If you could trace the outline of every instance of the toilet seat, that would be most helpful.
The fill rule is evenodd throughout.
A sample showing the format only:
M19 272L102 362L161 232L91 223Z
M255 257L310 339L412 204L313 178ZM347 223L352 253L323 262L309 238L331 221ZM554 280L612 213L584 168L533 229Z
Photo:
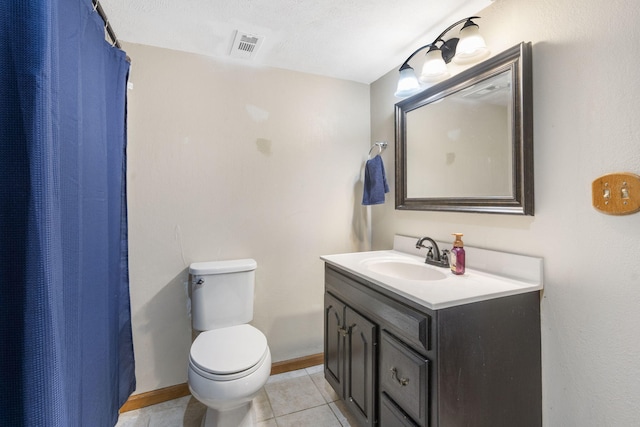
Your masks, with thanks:
M202 332L193 342L190 352L190 364L193 369L206 378L222 381L232 380L248 375L258 369L269 353L266 338L262 332L250 325L245 324Z

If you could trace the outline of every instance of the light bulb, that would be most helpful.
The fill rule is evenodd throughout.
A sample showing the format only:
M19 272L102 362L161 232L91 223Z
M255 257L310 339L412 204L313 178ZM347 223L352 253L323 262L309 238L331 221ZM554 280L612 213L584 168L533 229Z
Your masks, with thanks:
M399 98L404 98L412 95L417 93L422 89L419 82L415 75L413 68L409 67L401 68L397 88L397 89L394 95Z
M483 38L479 32L479 27L474 23L467 24L461 29L459 41L456 48L456 53L453 59L454 63L462 65L479 61L489 56L489 51Z
M445 62L442 57L442 52L438 49L432 49L426 55L426 59L422 69L420 80L426 83L434 83L445 79L450 76Z

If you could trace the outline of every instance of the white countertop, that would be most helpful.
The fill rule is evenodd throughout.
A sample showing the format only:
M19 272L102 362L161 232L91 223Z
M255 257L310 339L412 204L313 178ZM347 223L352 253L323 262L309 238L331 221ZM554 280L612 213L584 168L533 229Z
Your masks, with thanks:
M377 251L350 253L320 256L326 263L339 267L355 275L402 296L427 308L434 310L501 297L525 293L543 289L542 276L542 259L481 249L471 249L472 255L485 258L489 261L497 259L509 263L510 257L515 257L514 262L520 265L520 270L529 270L519 272L516 277L509 277L475 269L469 267L469 261L464 275L454 275L446 268L424 265L424 256L419 256L396 250ZM384 261L399 261L419 264L443 272L445 277L439 280L407 280L378 273L368 269L367 264L375 260ZM502 266L496 266L495 271L503 271ZM414 247L416 241L412 240Z

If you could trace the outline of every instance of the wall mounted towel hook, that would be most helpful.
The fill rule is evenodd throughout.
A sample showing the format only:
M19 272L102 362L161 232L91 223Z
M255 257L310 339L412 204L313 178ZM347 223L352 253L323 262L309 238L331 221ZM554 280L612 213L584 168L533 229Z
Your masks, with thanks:
M376 155L382 154L381 153L387 148L388 144L386 141L378 141L374 143L374 144L370 149L368 153L368 156L370 159L372 151L377 148L379 150L378 151Z

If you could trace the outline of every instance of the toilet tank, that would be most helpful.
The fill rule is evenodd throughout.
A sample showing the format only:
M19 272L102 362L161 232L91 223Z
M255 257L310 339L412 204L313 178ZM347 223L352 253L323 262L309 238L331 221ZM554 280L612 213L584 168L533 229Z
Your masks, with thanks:
M252 259L233 260L192 263L189 269L190 276L192 325L195 330L203 331L244 324L250 322L253 318L254 289L256 261Z

